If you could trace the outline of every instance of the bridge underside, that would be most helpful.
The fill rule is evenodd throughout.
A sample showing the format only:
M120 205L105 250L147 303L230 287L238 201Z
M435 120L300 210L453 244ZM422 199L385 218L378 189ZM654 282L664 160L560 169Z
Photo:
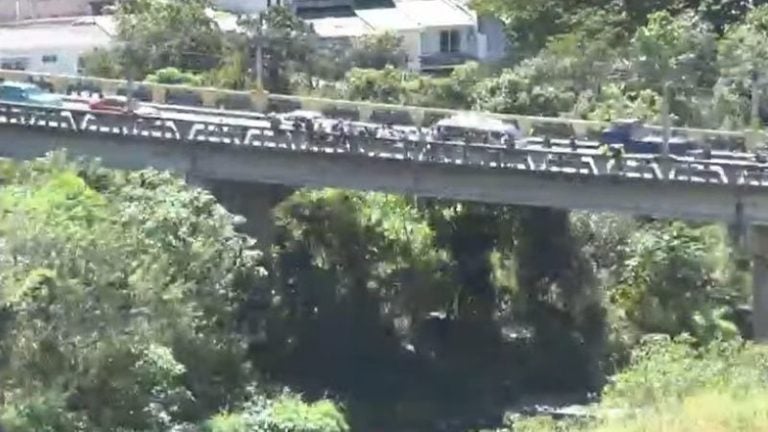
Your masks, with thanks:
M421 196L491 203L541 206L698 220L736 221L737 212L741 214L740 223L768 224L768 200L759 187L669 181L665 182L610 176L593 176L581 174L516 170L481 166L429 163L370 157L359 154L288 150L274 147L253 147L230 144L174 141L132 136L93 135L56 130L27 129L23 127L5 127L0 130L0 157L31 159L57 149L66 149L71 155L99 158L105 166L124 169L139 169L151 167L207 180L276 184L292 187L330 187L412 194Z

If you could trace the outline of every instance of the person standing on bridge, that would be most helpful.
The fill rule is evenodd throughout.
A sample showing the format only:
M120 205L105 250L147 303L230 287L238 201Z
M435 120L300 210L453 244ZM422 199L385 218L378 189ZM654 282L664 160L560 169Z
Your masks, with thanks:
M275 136L279 136L281 129L282 123L280 119L275 115L270 113L269 117L270 127L272 131Z
M612 159L614 163L614 166L618 172L623 172L623 160L624 152L623 147L619 146L614 146L610 148L611 154Z
M516 148L516 144L514 135L508 132L505 132L502 136L501 142L504 147L510 150L512 150Z

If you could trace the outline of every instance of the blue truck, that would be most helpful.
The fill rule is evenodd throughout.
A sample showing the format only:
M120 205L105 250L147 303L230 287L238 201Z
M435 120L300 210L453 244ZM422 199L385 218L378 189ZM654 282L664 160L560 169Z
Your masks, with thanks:
M610 146L621 145L626 154L663 154L663 136L659 133L646 127L641 121L632 119L633 120L620 120L613 123L612 125L602 132L600 139L601 144L606 144ZM672 155L682 156L701 147L697 142L686 137L675 136L671 136L669 140L669 150Z

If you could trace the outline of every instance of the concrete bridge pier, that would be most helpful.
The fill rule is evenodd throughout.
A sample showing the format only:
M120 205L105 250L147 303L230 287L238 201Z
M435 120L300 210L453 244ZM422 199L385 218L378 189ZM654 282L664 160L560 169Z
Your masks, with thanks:
M751 239L750 243L752 254L752 274L753 296L752 314L753 336L755 341L763 343L768 343L768 225L756 225L752 227L750 235Z
M275 206L293 192L293 189L280 185L249 182L244 182L213 180L187 175L187 183L209 190L229 212L243 217L246 221L237 227L239 231L256 239L260 248L266 249L273 244L275 233L272 211Z

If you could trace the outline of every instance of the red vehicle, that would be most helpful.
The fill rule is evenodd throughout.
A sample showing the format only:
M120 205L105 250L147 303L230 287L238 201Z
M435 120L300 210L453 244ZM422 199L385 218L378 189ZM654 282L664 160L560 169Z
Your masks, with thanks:
M94 111L110 112L122 114L134 114L142 116L155 116L159 115L159 111L154 108L143 106L138 106L135 102L133 107L129 106L128 99L123 96L104 96L106 97L90 102L89 104L89 108Z

